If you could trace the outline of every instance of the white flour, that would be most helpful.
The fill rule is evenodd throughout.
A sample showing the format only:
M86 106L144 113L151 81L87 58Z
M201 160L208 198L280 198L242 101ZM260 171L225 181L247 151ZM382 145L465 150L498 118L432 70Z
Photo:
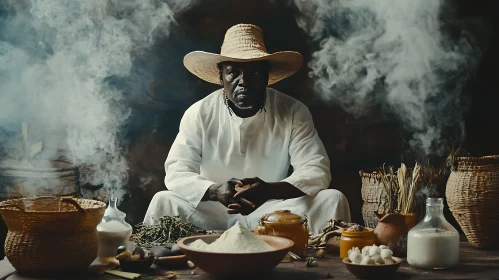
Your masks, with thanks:
M191 247L201 250L214 252L237 253L251 253L271 251L276 250L264 241L260 239L252 232L243 226L240 222L236 222L236 224L226 231L216 240L212 243L208 244L199 239L188 245Z

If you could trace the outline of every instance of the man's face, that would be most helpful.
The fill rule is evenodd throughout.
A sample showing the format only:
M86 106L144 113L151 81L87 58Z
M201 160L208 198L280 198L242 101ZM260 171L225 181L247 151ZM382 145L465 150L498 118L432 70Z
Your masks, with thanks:
M265 93L269 75L268 62L266 61L257 61L255 62L223 62L221 70L221 81L225 90L227 97L238 109L245 110L259 109L262 102L265 97Z

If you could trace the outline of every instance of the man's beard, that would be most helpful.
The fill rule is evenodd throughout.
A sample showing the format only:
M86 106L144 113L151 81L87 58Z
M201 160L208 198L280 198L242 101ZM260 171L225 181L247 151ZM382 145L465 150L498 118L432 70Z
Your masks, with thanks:
M266 89L260 100L254 104L249 106L240 106L236 105L233 101L229 99L225 93L225 89L223 92L224 103L231 114L234 113L232 108L236 109L236 108L240 110L253 110L257 108L261 110L265 110L266 100L267 95L266 93Z

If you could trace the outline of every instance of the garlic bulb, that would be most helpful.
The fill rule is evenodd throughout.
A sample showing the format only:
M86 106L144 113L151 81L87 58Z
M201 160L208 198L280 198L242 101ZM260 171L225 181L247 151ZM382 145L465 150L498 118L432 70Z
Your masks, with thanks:
M391 257L389 258L385 258L384 261L385 264L394 264L395 262Z
M371 257L375 262L377 264L384 264L384 261L380 254L377 254Z
M368 256L367 255L363 256L363 257L360 264L362 265L366 265L375 264L375 261L371 258Z
M391 258L393 253L392 252L390 249L382 249L380 253L381 258L385 259L386 258Z
M359 263L361 262L362 258L361 254L357 251L352 251L350 255L349 256L350 261L353 263Z
M368 255L369 253L369 249L372 247L370 246L366 246L362 248L362 254L364 255Z
M380 254L380 250L378 246L374 245L370 247L369 252L369 256L373 256L379 254Z
M358 247L352 247L352 248L348 250L347 254L349 257L351 253L355 251L356 252L359 254L361 254L361 253Z
M385 249L390 249L388 247L384 245L381 245L379 246L380 250Z

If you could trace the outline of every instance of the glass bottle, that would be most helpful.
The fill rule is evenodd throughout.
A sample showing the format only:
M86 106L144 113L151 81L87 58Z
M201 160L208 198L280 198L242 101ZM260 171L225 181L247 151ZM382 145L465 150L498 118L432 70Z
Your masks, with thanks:
M443 198L427 198L426 203L426 215L422 221L409 231L408 235L407 262L414 267L428 269L443 269L453 267L459 263L459 233L445 218L443 214Z
M132 233L132 226L125 221L126 214L117 208L117 198L112 196L109 201L109 204L100 223L97 225L98 239L99 244L98 249L98 258L102 260L109 258L114 258L117 254L117 250L119 246L126 246L129 239Z

